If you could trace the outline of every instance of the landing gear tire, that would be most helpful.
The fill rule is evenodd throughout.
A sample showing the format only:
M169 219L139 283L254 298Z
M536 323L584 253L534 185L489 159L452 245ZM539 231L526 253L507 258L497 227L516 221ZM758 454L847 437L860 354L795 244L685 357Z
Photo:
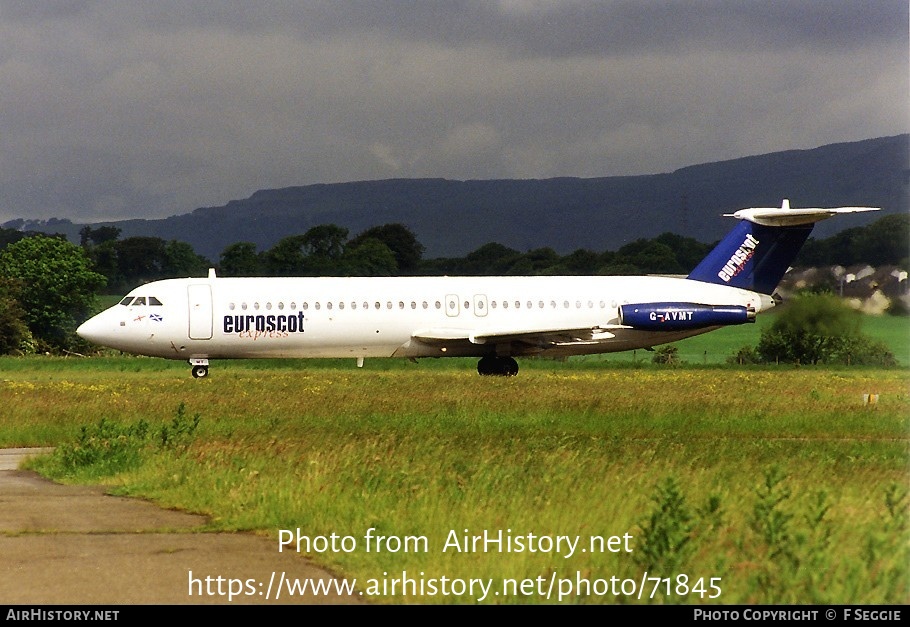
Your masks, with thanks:
M513 376L517 375L519 368L518 364L514 358L509 357L485 356L479 360L477 367L478 373L483 376Z
M193 366L191 371L194 378L204 378L208 376L208 366L196 365L198 366Z

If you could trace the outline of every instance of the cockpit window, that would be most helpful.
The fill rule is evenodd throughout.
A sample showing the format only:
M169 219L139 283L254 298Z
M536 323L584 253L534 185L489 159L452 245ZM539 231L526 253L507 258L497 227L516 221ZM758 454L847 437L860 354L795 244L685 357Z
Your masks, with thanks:
M163 304L160 300L153 296L145 297L140 297L126 296L119 303L120 305L129 306L163 306Z

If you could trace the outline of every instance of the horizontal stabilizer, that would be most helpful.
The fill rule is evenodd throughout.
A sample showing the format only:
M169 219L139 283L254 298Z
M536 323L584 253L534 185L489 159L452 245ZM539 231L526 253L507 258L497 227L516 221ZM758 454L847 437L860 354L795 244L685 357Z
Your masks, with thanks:
M839 214L845 214L880 210L879 208L867 207L808 208L790 208L789 201L785 199L780 208L751 208L739 210L732 214L723 214L727 217L733 217L766 226L794 226L812 224Z

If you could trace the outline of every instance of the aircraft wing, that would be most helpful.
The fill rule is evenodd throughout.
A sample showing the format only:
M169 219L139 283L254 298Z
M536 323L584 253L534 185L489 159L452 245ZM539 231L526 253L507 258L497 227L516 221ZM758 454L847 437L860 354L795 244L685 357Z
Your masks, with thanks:
M593 326L595 327L568 328L526 329L510 328L477 330L444 327L440 328L433 328L416 332L411 336L416 340L430 344L442 344L459 341L467 341L473 344L519 343L540 348L550 347L556 345L563 346L569 344L590 344L613 338L614 334L609 331L609 327Z

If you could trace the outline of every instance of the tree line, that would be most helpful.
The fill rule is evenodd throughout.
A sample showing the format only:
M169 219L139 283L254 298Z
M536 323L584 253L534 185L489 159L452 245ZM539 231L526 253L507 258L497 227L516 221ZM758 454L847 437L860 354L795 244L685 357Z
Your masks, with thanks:
M209 267L215 267L220 276L286 276L507 275L602 275L687 274L715 245L668 232L651 239L641 238L612 251L576 250L563 256L547 246L522 252L495 242L488 243L460 258L424 258L425 249L411 230L399 223L372 227L351 238L348 229L331 223L313 227L305 233L287 236L268 249L258 250L254 243L241 241L225 247L216 263L199 256L188 243L151 237L119 238L120 232L115 226L84 227L81 232L81 246L91 261L92 268L107 278L107 291L120 294L141 283L162 278L205 275ZM910 237L910 216L903 214L885 216L869 226L849 229L823 240L809 239L794 264L800 266L846 266L862 263L907 266Z
M425 248L405 225L391 224L373 227L351 238L348 229L332 224L315 226L302 234L292 235L261 251L251 242L237 242L226 247L216 264L197 254L188 243L141 236L120 239L121 230L115 226L83 227L78 246L62 237L0 229L0 353L69 350L81 346L74 328L93 311L97 293L122 294L143 283L159 279L206 275L211 266L222 276L385 276L408 275L619 275L688 273L714 246L668 232L651 239L638 239L614 251L595 252L583 248L562 256L549 247L522 252L491 241L463 257L424 259ZM908 243L910 239L910 217L904 214L887 216L866 227L850 229L825 240L809 240L797 260L796 265L851 265L858 263L908 265Z
M309 276L498 275L595 275L660 273L683 274L696 265L713 246L667 232L653 239L636 240L615 251L597 252L581 249L562 256L550 247L521 252L493 241L462 257L424 259L424 247L407 227L400 224L389 224L371 228L350 239L348 229L332 224L315 226L305 233L285 237L270 248L260 251L252 242L238 242L225 247L217 263L197 255L189 244L152 237L131 237L119 240L119 228L107 226L81 229L81 246L93 270L105 276L109 293L122 293L139 284L157 279L205 275L209 267L216 268L219 276L232 277L257 276Z

